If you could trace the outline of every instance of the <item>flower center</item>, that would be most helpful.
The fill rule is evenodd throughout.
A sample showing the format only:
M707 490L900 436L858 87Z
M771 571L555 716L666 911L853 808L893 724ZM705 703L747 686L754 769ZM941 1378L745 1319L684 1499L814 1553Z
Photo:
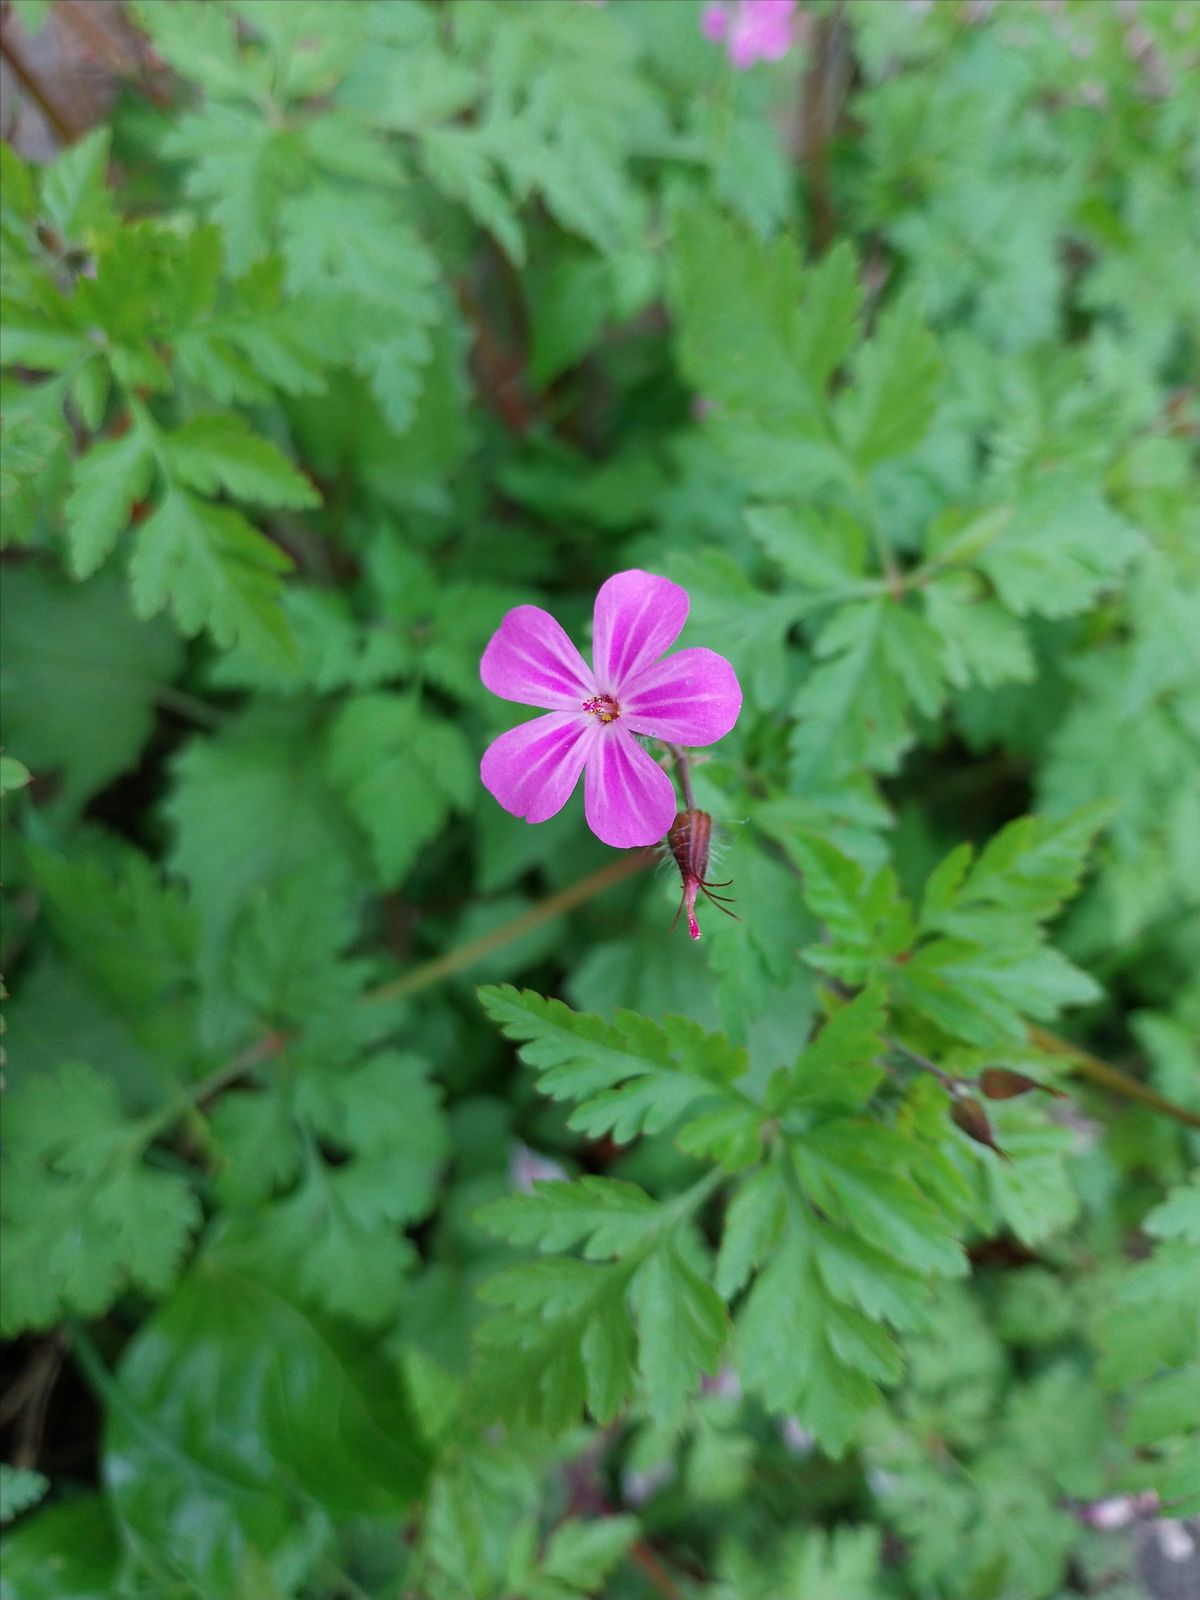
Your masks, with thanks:
M583 708L588 714L598 716L602 724L609 724L620 717L620 709L617 701L611 696L607 694L600 694L583 702Z

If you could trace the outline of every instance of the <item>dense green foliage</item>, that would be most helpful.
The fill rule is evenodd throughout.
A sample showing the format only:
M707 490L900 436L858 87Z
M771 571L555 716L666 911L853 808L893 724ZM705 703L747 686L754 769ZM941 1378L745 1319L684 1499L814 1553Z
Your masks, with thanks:
M688 0L185 0L132 5L156 92L131 79L108 119L41 169L3 151L6 1054L3 1325L15 1371L58 1375L37 1460L18 1397L4 1478L5 1600L375 1599L1022 1600L1133 1594L1131 1536L1088 1528L1083 1506L1153 1489L1166 1516L1200 1512L1196 1132L1078 1077L1061 1031L1194 1115L1200 1108L1200 298L1200 6L1181 3L811 4L785 62L735 73ZM581 641L597 583L631 565L672 576L692 594L686 639L729 656L747 696L736 731L693 769L699 802L717 821L740 922L708 914L699 946L670 931L678 875L631 871L561 911L554 895L616 859L586 831L580 796L538 828L503 813L477 781L479 753L514 716L479 684L479 653L509 606L547 603Z

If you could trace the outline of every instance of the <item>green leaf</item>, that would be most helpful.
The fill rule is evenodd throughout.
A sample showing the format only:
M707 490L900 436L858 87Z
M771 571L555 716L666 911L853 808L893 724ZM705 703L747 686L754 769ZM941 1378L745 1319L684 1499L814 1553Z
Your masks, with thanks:
M417 1262L414 1247L392 1224L409 1219L406 1196L390 1184L391 1158L358 1158L332 1168L317 1160L310 1161L295 1190L256 1215L254 1240L233 1258L241 1269L320 1310L369 1328L395 1317L406 1278Z
M33 776L27 767L15 757L0 754L0 795L14 792L30 784Z
M113 226L114 219L112 199L105 183L111 143L111 130L99 125L63 152L46 172L42 181L42 206L48 220L66 242L89 243Z
M853 367L854 383L841 400L836 411L838 431L861 471L909 451L923 439L936 411L941 375L941 364L936 343L925 322L917 292L908 290L884 312L874 336L862 347Z
M327 1007L338 1013L337 1025L346 1030L345 1011L366 981L367 963L337 960L357 931L356 903L350 893L345 862L335 855L316 859L295 868L280 882L262 885L234 940L231 953L234 984L264 1022L287 1028L297 1025L320 1023Z
M920 615L888 598L848 604L837 611L818 636L813 650L817 661L796 698L794 709L797 721L793 737L795 781L810 785L815 778L839 777L864 763L879 771L892 773L915 736L911 713L914 708L926 717L936 716L943 702L945 672L941 642L933 627Z
M421 1488L426 1469L422 1448L391 1369L361 1342L308 1317L284 1296L224 1265L219 1256L199 1263L170 1302L145 1323L126 1349L107 1395L110 1409L103 1461L110 1497L127 1543L170 1555L173 1568L211 1595L235 1595L238 1575L249 1552L265 1557L278 1572L304 1567L329 1518L396 1519Z
M123 1555L119 1534L104 1495L86 1494L45 1509L6 1533L4 1545L5 1567L4 1578L14 1600L113 1600Z
M529 379L542 389L585 358L613 313L612 271L608 262L592 253L580 251L578 257L555 260L551 271L539 272L536 267L529 274L526 294L531 325Z
M1182 1514L1192 1514L1196 1504L1195 1456L1196 1430L1200 1422L1200 1396L1196 1390L1195 1238L1198 1226L1195 1184L1177 1189L1147 1217L1144 1227L1159 1239L1150 1258L1126 1267L1116 1278L1093 1320L1093 1335L1100 1354L1099 1379L1106 1387L1132 1389L1128 1402L1127 1441L1137 1453L1126 1474L1130 1486L1172 1494Z
M1094 489L1060 474L1041 484L1015 507L1006 525L978 558L978 565L995 586L1005 605L1018 615L1034 614L1055 619L1086 610L1106 588L1112 587L1142 544L1141 535L1122 517L1112 510Z
M57 943L108 1004L135 1022L151 1022L160 1008L181 1002L192 981L197 934L196 920L178 885L165 883L159 867L133 848L106 840L104 854L66 856L32 845L28 852L29 864Z
M47 314L47 309L5 305L3 311L3 362L6 367L27 367L46 372L60 373L75 367L87 350L84 335L65 305ZM9 469L14 472L17 465L15 461Z
M588 1594L597 1592L613 1567L637 1535L638 1527L636 1518L628 1516L611 1516L588 1521L572 1520L561 1525L549 1538L534 1585L541 1579L555 1585L565 1585L571 1593ZM556 1587L545 1591L557 1600L561 1591Z
M1144 1229L1156 1238L1200 1244L1200 1178L1187 1185L1181 1185L1171 1190L1166 1200L1150 1212L1144 1222Z
M741 1379L773 1409L797 1416L831 1454L839 1454L856 1435L879 1399L877 1384L895 1382L900 1369L898 1353L883 1323L905 1331L925 1324L930 1312L930 1275L964 1273L967 1265L951 1232L953 1220L939 1214L904 1173L925 1159L925 1152L885 1129L834 1118L802 1134L787 1134L787 1149L746 1181L729 1206L718 1262L717 1286L726 1294L739 1291L760 1267L736 1318L735 1354Z
M423 131L421 142L422 157L433 182L448 195L462 202L476 221L496 238L515 267L523 266L525 259L524 238L514 207L498 181L490 139L473 128L452 125Z
M403 879L423 849L445 826L453 810L464 809L472 792L473 768L465 738L456 725L426 713L415 697L376 693L357 696L346 702L330 730L327 759L330 782L341 792L348 809L370 841L377 872L382 883L392 887Z
M791 1221L782 1241L758 1276L736 1320L735 1358L743 1379L773 1411L797 1415L830 1455L841 1455L880 1398L871 1378L854 1364L844 1365L831 1344L835 1326L854 1333L873 1326L849 1311L839 1312L840 1323L828 1314L834 1302L824 1300L803 1232Z
M837 242L819 262L806 270L803 295L797 329L797 355L815 389L822 391L855 345L862 294L856 251L852 242L844 238Z
M768 1101L772 1111L791 1105L816 1105L833 1109L851 1109L865 1104L884 1077L884 1069L879 1060L886 1048L880 1033L886 1022L883 992L878 988L867 988L851 1001L834 1011L813 1040L802 1052L795 1066L774 1076Z
M139 26L149 35L158 54L185 79L199 83L211 96L254 99L268 84L268 64L242 53L238 47L235 17L217 8L199 13L177 5L152 3L148 0L136 0L131 9Z
M0 1463L0 1526L6 1526L40 1501L50 1489L50 1482L43 1474L29 1469L14 1467L6 1463Z
M655 1133L671 1125L698 1103L719 1093L746 1069L743 1052L682 1018L668 1017L662 1025L628 1012L618 1012L613 1022L573 1011L559 1001L505 987L484 987L478 992L486 1011L508 1036L521 1041L521 1059L539 1069L538 1089L553 1098L582 1101L569 1124L594 1137L607 1133L620 1142L627 1142L640 1132Z
M630 1271L622 1262L600 1265L565 1259L543 1261L495 1274L481 1287L481 1297L499 1311L482 1322L478 1335L480 1362L475 1381L484 1413L526 1420L554 1434L575 1425L585 1405L600 1424L614 1419L635 1389L636 1339L627 1304Z
M190 323L175 336L175 358L183 373L219 403L260 402L269 396L269 387L289 396L321 394L325 389L321 349L314 349L307 325L311 310L300 301L285 300L282 289L282 266L274 256L253 270L240 283L230 306L203 324Z
M991 1107L997 1142L1009 1159L986 1164L987 1184L999 1216L1025 1244L1035 1248L1070 1226L1080 1211L1080 1198L1071 1180L1067 1159L1074 1149L1074 1136L1069 1128L1049 1124L1037 1109L1011 1105L1001 1108Z
M893 1130L881 1125L862 1125L838 1116L790 1139L790 1148L803 1188L832 1220L916 1271L929 1276L959 1276L968 1269L954 1228L954 1220L923 1194L914 1178L925 1156Z
M172 1285L202 1214L195 1196L183 1178L147 1167L141 1159L154 1127L129 1123L122 1116L113 1082L80 1062L30 1080L8 1106L5 1120L8 1169L4 1185L6 1284L4 1327L9 1334L30 1327L46 1327L70 1310L92 1318L100 1315L130 1286L161 1296Z
M756 414L791 416L811 411L815 398L807 364L815 360L815 325L806 328L803 344L798 334L797 311L802 295L802 271L796 247L785 235L767 246L714 213L690 212L679 216L673 256L676 270L676 297L680 320L680 365L694 388L708 400Z
M111 373L106 361L98 354L83 364L75 378L72 390L74 401L87 428L93 432L98 432L104 421L112 388Z
M1032 817L1017 819L995 835L972 867L970 846L958 846L932 874L927 885L919 923L923 942L894 976L895 992L951 1035L988 1049L1025 1043L1028 1017L1051 1021L1063 1006L1093 1001L1100 992L1093 979L1044 942L1040 924L1055 915L1078 886L1091 841L1109 813L1106 805L1093 803L1059 819Z
M1149 1259L1127 1269L1118 1282L1115 1295L1102 1307L1096 1320L1095 1334L1101 1355L1099 1377L1106 1386L1116 1387L1148 1379L1162 1371L1191 1365L1195 1358L1195 1253L1187 1243L1168 1242L1159 1244Z
M223 489L235 497L263 505L302 509L318 505L321 498L313 486L270 441L248 431L244 420L229 413L193 417L164 440L165 459L180 482L209 496Z
M1139 1391L1131 1408L1126 1434L1128 1442L1135 1447L1146 1446L1182 1433L1195 1437L1196 1430L1200 1428L1200 1371L1183 1369L1158 1377Z
M130 614L123 585L108 576L79 589L31 565L7 571L0 589L0 611L5 642L5 738L39 776L60 773L58 797L63 809L74 810L133 764L153 729L156 692L174 679L182 651L168 628L138 623Z
M801 610L795 594L765 594L754 586L727 551L707 549L674 558L669 565L669 575L688 589L692 604L691 617L697 635L737 664L740 679L763 709L774 709L782 702L787 682L787 637Z
M1111 813L1107 803L1084 805L1062 817L1029 816L1013 820L992 837L977 860L955 886L936 876L930 879L921 913L921 928L961 937L987 938L997 925L996 912L1036 923L1051 919L1078 890L1096 833ZM969 859L969 855L955 858L955 877Z
M756 1266L765 1259L777 1240L786 1218L787 1198L778 1167L773 1164L760 1167L740 1184L727 1209L716 1268L716 1288L725 1298L731 1298L744 1288Z
M76 462L73 488L66 504L66 531L71 571L76 578L87 578L109 558L121 534L128 528L133 507L147 495L154 478L155 459L153 449L141 430L136 427L122 438L99 443Z
M47 417L35 400L26 411L11 405L6 394L4 409L0 411L0 446L3 450L0 474L0 549L31 544L38 536L48 513L57 516L59 498L69 471L70 455L66 433L54 409ZM9 348L5 329L3 351L6 357Z
M679 1251L670 1232L637 1247L628 1260L599 1265L563 1257L505 1270L487 1279L480 1293L486 1302L500 1309L480 1326L479 1394L489 1410L528 1419L555 1433L574 1423L585 1404L600 1423L610 1419L628 1399L640 1374L648 1409L664 1423L676 1420L703 1372L716 1370L729 1330L724 1306L714 1290Z
M987 689L1006 682L1031 682L1035 676L1035 663L1026 632L1019 621L996 601L982 597L979 582L963 572L936 577L923 591L928 620L941 637L947 678L958 689L976 683Z
M305 159L299 133L274 127L259 113L241 106L211 102L200 112L182 116L174 123L162 144L165 155L190 162L186 188L189 198L200 202L208 216L221 228L229 269L240 276L265 256L273 244L282 199L301 182Z
M240 922L276 886L316 864L340 857L348 865L354 839L341 807L324 780L315 728L304 712L261 708L229 721L217 737L193 739L177 757L167 815L174 834L170 864L186 881L201 924L200 966L207 991L205 1028L228 1027L233 1016L246 1016L232 993L233 940ZM327 915L327 906L314 906L313 916Z
M646 1390L651 1417L668 1424L679 1416L689 1395L695 1390L699 1374L717 1371L730 1331L725 1305L710 1284L671 1246L656 1252L640 1267L632 1282L632 1296L639 1336L639 1371Z
M294 1109L335 1146L385 1163L386 1179L379 1202L393 1220L416 1221L426 1216L434 1204L440 1171L449 1153L449 1137L439 1089L426 1062L417 1056L383 1049L350 1069L330 1070L318 1067L299 1081Z
M1001 941L999 928L993 931L993 942L979 944L972 940L938 939L923 945L896 974L894 992L951 1035L986 1049L1025 1045L1028 1032L1026 1018L1051 1022L1065 1006L1086 1004L1099 998L1101 990L1092 977L1040 941L1034 928L1010 925L1009 936Z
M865 983L881 958L897 956L909 949L915 930L909 903L900 896L895 871L890 865L868 875L858 863L817 834L791 829L785 836L785 848L802 872L805 901L831 934L831 944L812 946L804 952L809 963L853 985Z
M449 1143L438 1095L421 1060L384 1050L355 1065L334 1064L347 1053L345 1039L333 1048L334 1062L315 1054L317 1045L309 1039L289 1049L283 1069L291 1068L294 1087L285 1097L274 1090L228 1096L217 1109L213 1134L226 1161L220 1185L227 1202L246 1207L271 1198L272 1203L257 1208L243 1236L225 1252L238 1269L351 1322L374 1326L395 1314L406 1279L417 1259L412 1246L397 1229L420 1222L432 1209ZM342 1017L358 996L347 993L341 1008ZM248 1162L261 1163L256 1171L243 1170ZM312 1063L304 1061L307 1049L315 1051ZM294 1183L287 1194L274 1192Z
M214 1179L214 1188L223 1205L233 1212L255 1205L296 1178L301 1158L301 1149L296 1126L287 1104L279 1094L270 1090L263 1092L229 1092L220 1097L209 1119L210 1133L218 1164Z
M662 1209L638 1186L603 1177L586 1176L574 1182L537 1182L530 1194L509 1196L493 1201L478 1214L479 1225L514 1244L536 1244L542 1251L564 1251L580 1245L587 1260L620 1258L647 1241L662 1224Z
M254 528L237 510L205 502L187 491L172 489L139 531L130 567L135 609L144 619L169 606L182 633L190 637L207 628L216 643L226 649L238 642L272 662L286 664L296 658L296 647L280 604L283 574L292 568L291 558Z
M754 508L746 514L747 530L767 555L779 565L787 578L809 590L835 590L849 587L865 577L868 536L858 521L844 511L819 509L811 506L768 505Z
M807 1600L880 1600L884 1593L881 1570L883 1563L882 1536L879 1529L841 1524L827 1531L815 1529L798 1533L786 1541L781 1567L781 1594L793 1593Z
M342 188L316 187L286 203L282 223L287 286L294 294L304 296L324 315L324 340L329 353L339 355L365 375L391 427L402 434L412 424L425 373L434 353L429 329L438 317L438 303L432 288L438 274L437 264L419 233L382 194L355 194Z

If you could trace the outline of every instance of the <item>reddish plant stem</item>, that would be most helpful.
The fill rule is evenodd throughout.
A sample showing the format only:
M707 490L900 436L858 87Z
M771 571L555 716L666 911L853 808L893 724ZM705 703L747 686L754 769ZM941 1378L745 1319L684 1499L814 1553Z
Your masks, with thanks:
M555 917L564 914L653 864L657 858L652 849L625 852L620 858L564 888L516 918L485 935L370 990L361 997L366 1002L404 998L439 983ZM1140 1103L1189 1127L1200 1129L1200 1114L1179 1105L1087 1051L1039 1026L1029 1025L1029 1038L1037 1047L1071 1061L1075 1073L1124 1098ZM284 1048L289 1037L277 1029L237 1056L206 1080L191 1097L193 1105L203 1102ZM919 1063L944 1076L927 1058L918 1057Z
M82 130L56 100L43 83L39 75L26 59L23 52L7 27L0 30L0 52L8 63L17 81L38 107L63 144L71 144L78 138Z
M686 1600L684 1594L660 1559L645 1541L637 1540L628 1548L629 1559L639 1568L655 1590L666 1600Z
M1141 1104L1194 1129L1200 1129L1200 1114L1175 1103L1140 1081L1129 1076L1090 1052L1043 1028L1032 1024L1027 1027L1030 1041L1040 1049L1068 1060L1077 1074L1114 1093Z
M630 850L612 862L552 895L516 918L487 934L368 991L361 998L367 1002L398 999L413 994L473 965L485 956L651 865L657 858L652 850Z
M534 410L524 391L522 358L504 347L492 326L482 302L473 284L465 278L458 282L456 290L462 314L475 333L473 362L482 392L508 429L518 437L527 434L535 419Z
M685 750L673 744L665 744L665 748L670 752L674 762L686 810L697 810L691 779L690 761Z

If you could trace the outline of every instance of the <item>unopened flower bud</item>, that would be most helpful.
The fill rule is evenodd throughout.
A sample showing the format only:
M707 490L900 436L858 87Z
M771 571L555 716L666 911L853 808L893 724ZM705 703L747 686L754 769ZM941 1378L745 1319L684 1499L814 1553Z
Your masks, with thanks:
M987 1115L981 1103L972 1097L956 1097L952 1105L951 1116L955 1124L974 1141L987 1147L1006 1160L1011 1159L997 1144Z
M983 1093L988 1099L1002 1100L1019 1096L1037 1090L1062 1098L1062 1091L1040 1082L1012 1069L997 1067L988 1067L983 1070L978 1080Z
M712 823L709 813L696 809L687 809L678 813L667 837L667 842L681 874L682 890L680 906L675 919L686 909L688 930L692 939L699 940L701 933L695 914L696 892L701 892L721 910L736 919L736 914L728 909L727 898L713 893L714 889L726 887L732 880L714 884L707 879Z

